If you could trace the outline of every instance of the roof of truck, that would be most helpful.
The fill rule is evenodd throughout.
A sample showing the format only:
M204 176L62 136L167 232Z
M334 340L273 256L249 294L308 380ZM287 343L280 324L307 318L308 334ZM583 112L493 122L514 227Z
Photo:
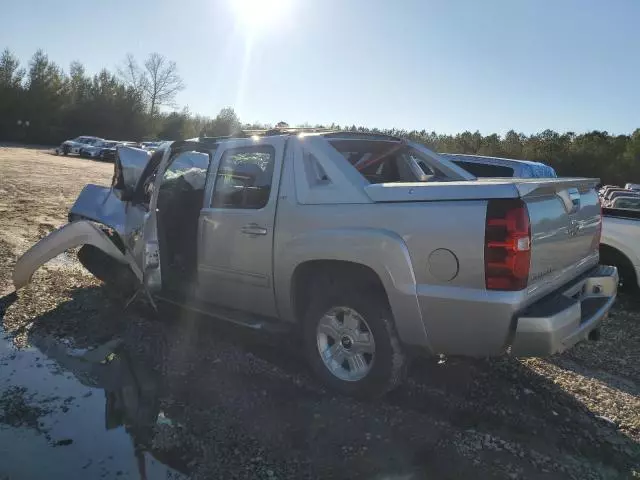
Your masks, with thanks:
M184 140L192 142L204 142L215 143L221 141L240 138L261 137L281 135L289 135L312 134L324 136L330 138L375 139L393 141L403 141L400 137L377 132L346 131L324 128L306 128L308 127L292 128L287 127L285 128L277 128L262 130L242 130L231 135L211 137L203 136Z

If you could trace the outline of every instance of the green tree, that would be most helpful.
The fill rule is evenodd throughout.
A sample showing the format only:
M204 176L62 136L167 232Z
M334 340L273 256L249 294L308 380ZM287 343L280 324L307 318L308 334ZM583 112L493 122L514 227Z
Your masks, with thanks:
M50 60L42 50L38 50L33 56L30 62L26 80L26 96L24 104L24 117L20 120L29 122L29 127L25 129L25 139L38 139L46 143L53 142L59 135L61 128L62 108L68 98L66 87L67 79L59 66Z
M22 83L25 73L24 69L20 68L19 60L12 53L7 47L0 56L0 86L4 88L19 89L21 88Z
M0 139L5 140L9 140L17 138L20 134L25 133L20 131L23 127L19 127L16 122L21 118L22 103L24 99L22 83L25 73L24 69L20 68L19 60L13 55L9 49L5 49L0 56Z
M206 132L207 136L225 136L235 134L241 130L241 123L233 108L229 107L222 108L217 116L206 126Z

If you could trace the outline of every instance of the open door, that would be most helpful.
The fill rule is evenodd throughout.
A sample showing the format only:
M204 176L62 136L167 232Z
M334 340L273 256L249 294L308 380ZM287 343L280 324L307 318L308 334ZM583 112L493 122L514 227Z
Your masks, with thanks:
M152 294L159 293L170 298L183 298L188 296L196 281L197 241L198 220L203 204L205 183L211 159L211 153L202 146L187 143L168 150L160 165L153 184L153 192L148 215L144 224L143 276L147 291Z

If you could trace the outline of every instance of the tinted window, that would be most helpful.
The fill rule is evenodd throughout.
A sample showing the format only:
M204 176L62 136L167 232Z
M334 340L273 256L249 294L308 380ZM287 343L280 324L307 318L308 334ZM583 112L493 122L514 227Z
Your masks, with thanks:
M271 189L274 165L275 151L271 146L260 146L228 150L223 154L218 171L212 200L211 207L218 208L259 209L264 207L268 202Z
M455 160L451 160L457 165L466 170L477 177L513 177L514 173L513 169L509 167L497 165L491 165Z

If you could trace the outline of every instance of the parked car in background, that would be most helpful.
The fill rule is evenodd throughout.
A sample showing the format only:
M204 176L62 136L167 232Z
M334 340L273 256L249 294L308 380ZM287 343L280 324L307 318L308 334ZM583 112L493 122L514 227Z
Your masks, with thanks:
M105 141L97 142L92 145L83 146L79 151L79 155L82 157L96 158L100 158L103 151L110 148L114 147L119 142L111 140L103 140Z
M69 153L74 154L80 154L80 151L82 148L92 146L105 141L104 139L98 137L90 136L79 136L74 139L65 141L59 147L55 149L55 153L58 154L68 155Z
M640 197L640 192L629 190L615 190L610 192L605 199L601 199L603 207L613 207L615 201L619 198L627 198Z
M523 160L519 160L495 157L463 154L440 153L439 155L449 160L479 178L490 177L525 178L556 178L557 174L553 168L543 163Z
M614 189L620 189L621 187L614 185L604 185L599 189L598 193L601 198L603 198L609 190Z
M632 196L638 194L636 192L618 187L613 187L615 188L610 188L606 189L604 193L600 194L600 198L603 205L606 206L608 202L617 197L623 195L623 196L630 195Z
M640 191L640 184L632 183L628 183L625 185L625 189L636 191Z
M615 265L618 269L621 286L626 290L637 290L640 286L640 210L615 208L603 208L603 228L600 246L600 262L609 265ZM633 197L634 201L640 202L640 198ZM621 200L625 197L619 197L615 200Z
M621 196L616 198L611 201L610 207L616 209L621 209L636 210L640 211L640 194L635 196Z
M152 303L169 302L258 330L289 329L300 333L298 345L318 378L338 392L367 397L382 394L401 383L411 355L492 355L547 356L570 348L579 341L598 338L600 325L616 298L618 279L616 268L597 265L602 221L594 178L513 178L492 182L480 179L422 145L391 136L350 132L304 133L291 129L235 138L207 138L163 144L155 153L118 146L112 188L87 184L69 213L70 223L39 241L16 262L13 279L16 290L26 285L37 268L61 252L78 246L81 264L112 288L143 292Z
M154 151L160 147L164 141L145 141L140 143L140 147L145 150L153 152Z
M114 141L106 148L101 149L99 157L101 160L108 161L114 161L116 156L118 146L119 147L124 146L136 148L140 148L140 144L136 142L128 141Z

